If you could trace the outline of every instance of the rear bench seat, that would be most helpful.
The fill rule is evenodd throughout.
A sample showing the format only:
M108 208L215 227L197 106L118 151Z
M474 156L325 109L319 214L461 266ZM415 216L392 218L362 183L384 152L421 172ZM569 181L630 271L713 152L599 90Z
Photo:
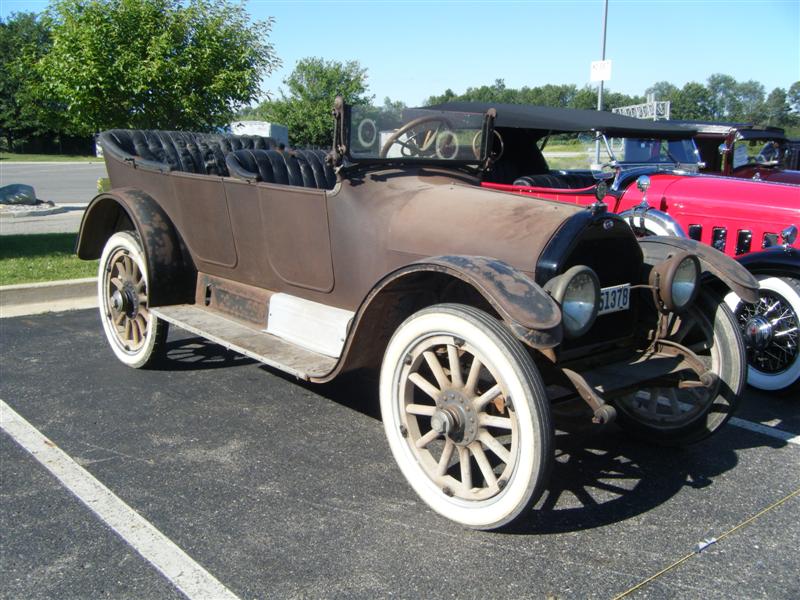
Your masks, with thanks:
M256 148L237 150L226 155L227 168L231 176L246 180L322 189L332 189L336 183L336 176L331 166L326 160L326 153L321 150L297 150L281 152Z
M551 171L547 173L524 176L517 178L512 184L516 186L552 188L557 189L580 189L590 187L597 183L597 179L593 176L591 171L579 171L575 172L559 171Z
M274 138L260 136L213 134L190 132L147 130L127 130L117 129L100 133L100 142L104 150L123 160L132 160L141 165L165 171L177 171L220 176L232 176L240 179L322 189L332 189L336 182L336 176L331 166L325 159L326 153L321 150L294 150L290 152L277 152Z
M232 152L243 149L267 149L276 147L275 140L269 137L172 131L115 129L100 133L100 142L104 151L114 155L123 160L135 160L137 163L166 171L178 171L210 175L229 176L225 158Z

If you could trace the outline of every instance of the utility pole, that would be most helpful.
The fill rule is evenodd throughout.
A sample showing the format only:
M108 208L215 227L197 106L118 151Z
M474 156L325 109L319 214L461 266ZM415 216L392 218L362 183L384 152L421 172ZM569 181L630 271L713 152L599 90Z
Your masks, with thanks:
M608 7L608 0L604 0L604 15L603 22L602 45L602 51L601 60L605 62L606 48L606 36ZM602 111L603 107L603 102L604 80L601 79L599 82L597 108L598 111ZM595 163L599 165L600 159L600 140L596 139L595 159Z

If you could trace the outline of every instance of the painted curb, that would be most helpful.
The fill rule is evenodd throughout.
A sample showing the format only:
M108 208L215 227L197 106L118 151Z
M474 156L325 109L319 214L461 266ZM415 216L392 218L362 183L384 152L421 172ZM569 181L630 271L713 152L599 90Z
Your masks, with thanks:
M0 316L17 316L55 310L69 310L91 306L93 301L96 306L97 278L83 278L80 279L0 286Z

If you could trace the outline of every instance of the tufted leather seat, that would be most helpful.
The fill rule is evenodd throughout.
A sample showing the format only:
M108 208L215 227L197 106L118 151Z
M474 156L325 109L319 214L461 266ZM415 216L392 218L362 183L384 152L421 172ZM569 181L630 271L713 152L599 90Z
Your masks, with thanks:
M325 159L326 153L321 150L295 150L282 153L275 150L254 149L235 150L226 156L226 165L231 176L246 180L322 189L332 189L336 183L336 176L331 166Z
M172 131L116 129L100 133L100 142L104 150L125 160L132 159L142 164L168 171L178 171L202 174L225 176L229 175L225 157L232 152L244 149L266 149L276 147L275 141L270 137Z
M560 189L580 189L590 187L596 184L597 181L590 172L576 172L572 173L564 171L551 171L547 173L530 175L517 178L512 185L530 187L536 187Z

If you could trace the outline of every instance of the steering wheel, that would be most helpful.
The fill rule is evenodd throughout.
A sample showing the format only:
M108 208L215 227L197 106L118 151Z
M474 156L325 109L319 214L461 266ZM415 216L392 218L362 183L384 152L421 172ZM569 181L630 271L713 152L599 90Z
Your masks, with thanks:
M472 141L472 150L476 159L480 159L480 138L483 131L477 131ZM500 145L500 149L498 153L492 157L494 161L498 161L503 156L504 150L504 142L501 134L497 130L493 130L493 134L498 140ZM491 148L490 150L490 157L491 155Z
M379 154L379 158L386 158L391 147L396 144L401 146L401 154L407 157L418 156L432 150L435 152L435 144L440 132L448 131L448 136L452 134L452 124L446 119L438 115L429 115L417 118L407 123L391 135L384 144ZM435 128L427 127L419 130L415 129L424 124L434 122L438 124ZM409 134L405 140L399 140L404 134ZM417 138L424 134L423 140Z

